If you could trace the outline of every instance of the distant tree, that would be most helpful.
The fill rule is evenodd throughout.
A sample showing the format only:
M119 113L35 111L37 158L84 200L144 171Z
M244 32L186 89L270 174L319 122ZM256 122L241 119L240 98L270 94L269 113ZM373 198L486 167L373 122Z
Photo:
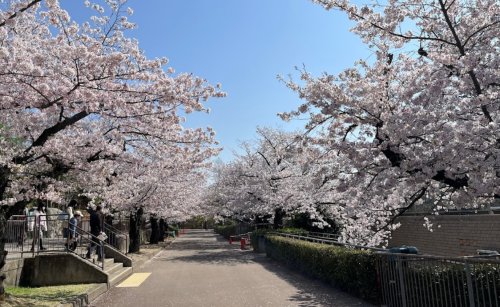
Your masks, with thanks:
M323 207L329 203L326 195L322 191L325 187L321 180L317 180L321 169L320 158L323 152L318 148L309 147L304 149L300 134L260 127L257 131L259 138L254 144L244 143L245 154L239 155L235 161L215 167L214 183L209 190L207 201L218 210L218 215L235 217L243 220L264 221L272 223L276 229L285 225L285 220L297 214L303 214L309 218L312 224L322 227L327 225L325 218L330 217Z

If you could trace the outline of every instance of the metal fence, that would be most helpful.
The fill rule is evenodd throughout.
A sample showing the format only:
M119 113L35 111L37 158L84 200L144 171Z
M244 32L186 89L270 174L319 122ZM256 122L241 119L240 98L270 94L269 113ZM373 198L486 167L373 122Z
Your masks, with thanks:
M117 229L112 226L108 224L104 224L104 231L108 237L106 241L107 243L123 253L126 254L128 253L129 243L129 235L126 233Z
M9 253L7 258L22 258L24 254L29 253L33 254L49 250L53 251L64 250L64 245L65 241L63 228L68 227L68 216L65 214L57 215L44 215L36 217L32 215L27 216L23 215L17 215L13 216L7 221L5 235L6 244L5 248Z
M6 226L4 238L5 240L5 249L9 251L9 255L7 256L13 257L14 255L21 256L25 248L25 242L33 238L30 235L27 231L26 217L24 216L12 216L10 220L7 221Z
M83 258L87 258L89 246L93 246L94 253L92 253L94 257L90 257L90 261L96 264L95 251L102 250L104 245L108 245L116 249L124 254L128 252L128 235L117 230L110 226L105 224L105 232L108 237L103 243L94 236L90 234L88 220L83 220L78 223L76 238L70 239L69 234L69 216L65 213L53 215L42 215L38 216L32 215L19 215L13 216L7 221L4 238L5 240L5 248L8 252L7 259L13 259L34 256L39 253L52 252L71 252L76 254ZM104 265L104 263L99 263L98 266ZM71 244L74 248L70 249Z
M357 249L377 251L387 251L387 249L382 248L365 246L339 242L337 236L337 239L333 239L328 237L323 238L323 237L307 235L297 235L285 233L277 232L270 232L270 234L276 235L289 238L316 243L331 245L339 246Z
M341 235L331 233L313 232L308 232L308 236L311 237L326 238L324 239L338 240L340 236Z
M378 253L377 262L377 268L383 306L409 307L414 306L499 306L500 302L500 260L494 259L480 259L468 257L454 258L420 255Z

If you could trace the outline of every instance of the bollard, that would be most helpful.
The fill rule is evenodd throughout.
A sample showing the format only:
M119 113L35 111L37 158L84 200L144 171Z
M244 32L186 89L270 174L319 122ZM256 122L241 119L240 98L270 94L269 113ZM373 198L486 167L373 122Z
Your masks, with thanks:
M241 238L240 241L240 246L241 250L245 250L246 240L243 238Z
M230 235L229 240L229 244L232 244L232 237Z

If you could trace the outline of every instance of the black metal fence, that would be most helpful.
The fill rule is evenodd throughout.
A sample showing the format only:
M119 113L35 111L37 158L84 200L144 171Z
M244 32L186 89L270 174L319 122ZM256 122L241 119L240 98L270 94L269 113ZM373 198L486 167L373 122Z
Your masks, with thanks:
M104 232L108 238L102 239L90 234L88 222L84 220L79 222L75 228L74 235L70 235L69 216L65 213L53 215L22 215L12 216L7 222L5 234L5 248L8 252L8 259L21 258L47 252L70 252L78 255L99 266L104 269L104 245L108 245L116 249L124 254L128 252L128 235L115 229L110 226L105 224Z
M366 250L379 251L387 251L387 249L382 248L365 246L346 243L340 242L339 243L337 235L335 238L327 236L323 237L316 235L297 235L285 233L277 232L272 232L273 235L276 235L289 238L316 243L331 245L340 246L350 248Z
M16 215L11 217L7 222L5 234L6 243L5 248L9 253L7 258L22 258L24 254L29 253L33 254L50 250L55 251L64 250L64 244L66 240L64 236L64 228L68 228L68 216L65 214L59 214L57 215L42 215L38 216L32 215Z
M119 230L108 224L104 224L104 231L108 237L106 240L107 243L123 253L126 254L128 253L129 243L129 235L123 231Z
M494 259L479 259L471 257L454 258L422 255L415 255L378 253L377 262L377 268L382 297L383 306L407 307L412 306L496 306L500 306L500 260Z
M9 257L20 257L25 249L25 242L33 239L30 232L27 231L27 225L26 218L23 214L23 216L12 216L10 220L7 221L5 232L5 249L9 251Z

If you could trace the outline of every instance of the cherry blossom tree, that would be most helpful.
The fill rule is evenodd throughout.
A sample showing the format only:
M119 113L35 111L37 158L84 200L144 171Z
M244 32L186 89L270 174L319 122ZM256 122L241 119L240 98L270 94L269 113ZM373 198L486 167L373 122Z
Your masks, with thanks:
M158 206L163 190L159 185L165 177L173 180L181 174L187 175L205 166L206 161L219 151L215 149L214 132L210 129L187 129L182 126L185 120L179 113L189 114L194 111L209 111L202 103L211 97L221 97L225 94L204 80L189 74L176 74L164 58L147 59L136 40L125 36L125 32L134 28L134 24L128 21L127 15L132 13L124 1L106 0L106 7L96 3L84 2L95 14L86 22L79 24L73 21L57 0L36 1L18 0L3 2L0 14L0 142L3 147L0 156L0 198L2 205L2 217L8 217L24 200L38 198L60 202L69 190L78 190L90 194L101 193L106 202L122 208ZM5 223L0 223L1 235Z
M214 169L214 183L208 190L207 206L216 214L254 222L273 222L275 229L284 225L284 219L290 218L297 214L304 214L318 226L328 226L326 219L331 216L326 214L330 207L324 192L329 193L324 184L330 181L321 179L320 173L326 171L321 164L323 152L320 148L303 146L300 134L265 128L257 128L259 139L254 143L243 143L244 154L239 155L234 161L224 164L216 165Z
M309 142L329 150L337 183L333 184L334 192L333 210L343 221L343 239L355 243L379 244L384 242L396 224L396 217L424 201L431 201L444 208L473 207L490 203L499 196L500 170L499 141L499 66L500 6L498 1L481 0L477 1L389 1L383 5L375 1L371 4L359 6L343 0L313 0L328 10L335 9L345 12L355 24L353 30L373 51L375 58L371 61L358 61L355 66L335 75L325 74L316 78L306 71L300 71L301 81L285 80L286 84L306 101L297 111L280 114L285 120L306 115L310 117L306 128L309 133Z

